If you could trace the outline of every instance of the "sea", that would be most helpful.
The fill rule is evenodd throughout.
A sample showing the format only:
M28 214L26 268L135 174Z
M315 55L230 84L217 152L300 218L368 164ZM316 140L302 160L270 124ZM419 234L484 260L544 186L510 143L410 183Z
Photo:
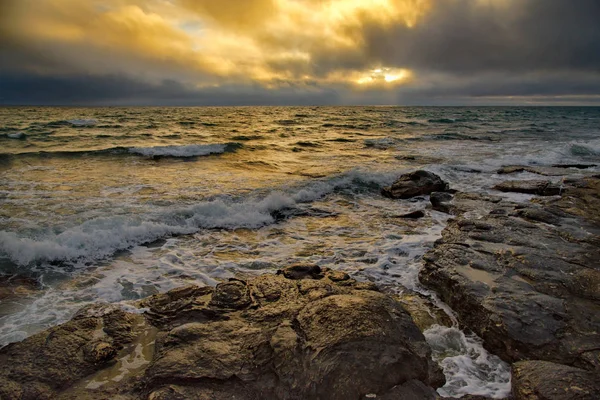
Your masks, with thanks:
M432 248L450 216L427 208L428 196L396 201L382 197L379 191L402 174L422 168L440 175L455 190L500 194L516 201L528 201L532 196L493 192L493 185L507 179L541 179L530 172L499 176L498 168L508 165L600 164L600 108L556 107L189 107L182 108L148 107L115 108L0 107L0 277L19 276L36 282L37 288L0 300L0 346L13 342L69 319L81 307L92 302L110 302L133 311L132 301L188 284L213 286L222 281L268 273L295 262L312 263L346 272L359 281L372 281L388 292L416 291L428 297L454 317L453 312L417 280L423 254ZM438 392L444 396L459 396L469 393L501 398L510 392L510 366L483 348L479 337L455 327L433 326L424 333L448 381ZM415 221L399 218L402 214L426 208L426 217ZM581 170L565 169L568 175L598 173L597 166ZM565 176L542 177L560 184Z

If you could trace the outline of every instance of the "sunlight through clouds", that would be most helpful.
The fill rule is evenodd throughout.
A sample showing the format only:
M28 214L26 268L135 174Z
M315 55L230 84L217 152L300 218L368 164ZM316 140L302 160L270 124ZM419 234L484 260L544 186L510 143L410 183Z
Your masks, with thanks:
M160 0L140 1L111 0L107 1L41 0L25 0L16 4L9 33L18 38L43 45L74 43L86 44L85 52L93 54L127 54L128 58L138 58L140 63L160 64L161 74L171 69L175 74L184 68L192 78L196 72L196 85L215 85L215 83L258 82L272 87L282 84L303 84L308 81L328 82L331 74L336 76L335 81L353 84L360 80L354 77L362 71L359 65L353 68L345 67L336 75L336 68L321 72L313 60L314 54L341 51L361 57L363 44L362 29L367 24L386 25L400 23L409 27L414 26L430 7L429 0L226 0L217 2L210 0ZM96 63L86 64L79 59L83 54L72 54L67 50L58 55L95 73ZM390 75L373 80L386 82L399 81L401 76ZM118 61L110 67L116 72L122 72ZM131 62L123 65L123 69L131 67Z

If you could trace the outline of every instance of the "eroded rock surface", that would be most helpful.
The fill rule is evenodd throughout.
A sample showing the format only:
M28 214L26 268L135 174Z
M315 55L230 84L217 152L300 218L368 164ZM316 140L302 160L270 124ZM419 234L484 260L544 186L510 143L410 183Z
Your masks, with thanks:
M539 200L535 203L520 205L479 195L474 197L456 195L453 199L442 198L437 206L459 215L443 230L443 237L425 257L424 267L420 273L420 281L435 290L457 313L461 323L482 337L487 348L509 362L532 359L551 361L600 373L600 226L596 217L586 217L599 207L600 180L591 178L584 181L572 182L559 199ZM479 203L478 212L465 213L466 209Z
M382 195L390 198L399 199L405 199L422 195L427 195L433 192L442 192L448 190L448 184L435 174L424 170L418 170L408 174L401 175L391 186L382 189Z
M515 400L562 400L566 399L581 400L595 400L600 399L600 381L598 373L544 361L524 361L513 364L512 383L512 391Z
M0 355L0 398L5 399L95 399L108 398L131 399L358 399L371 394L382 395L393 393L436 398L432 387L443 386L444 379L421 332L398 301L377 291L373 285L354 281L347 274L310 265L297 265L273 275L264 275L247 281L233 280L219 284L215 289L189 286L142 300L139 305L146 310L145 315L127 313L113 307L84 309L69 322L2 349ZM152 324L157 331L152 356L131 373L116 380L101 382L95 372L127 356L124 351L141 352L135 344L139 319ZM134 343L119 352L123 344Z
M107 366L114 358L123 345L131 342L136 334L134 327L138 315L126 313L113 306L99 305L82 309L69 322L36 334L21 342L10 344L0 349L0 399L54 399L58 393L81 379Z

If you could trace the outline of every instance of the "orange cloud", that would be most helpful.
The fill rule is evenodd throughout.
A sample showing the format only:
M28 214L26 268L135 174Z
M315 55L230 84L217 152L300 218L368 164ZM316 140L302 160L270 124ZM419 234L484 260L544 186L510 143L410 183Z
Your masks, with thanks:
M54 48L57 56L88 72L99 73L103 69L113 72L128 73L139 70L150 77L156 68L156 76L183 74L199 86L241 82L257 82L264 85L301 84L310 81L355 84L362 79L356 77L369 74L377 63L364 57L363 28L369 24L414 26L431 8L431 0L155 0L16 0L9 3L8 35L28 45ZM358 65L348 71L348 66L331 64L324 73L316 58L320 54L352 54ZM400 83L405 80L390 77L374 80L379 83ZM401 65L384 67L400 69Z

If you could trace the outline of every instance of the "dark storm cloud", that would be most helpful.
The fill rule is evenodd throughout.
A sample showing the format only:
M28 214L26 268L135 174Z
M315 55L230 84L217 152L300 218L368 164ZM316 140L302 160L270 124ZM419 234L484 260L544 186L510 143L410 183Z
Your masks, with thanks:
M490 71L505 71L520 72L536 70L542 72L556 70L591 71L600 72L600 0L450 0L436 2L430 13L416 27L396 26L386 29L376 25L370 26L365 33L367 58L379 60L384 64L401 65L418 70L430 70L461 74L469 74Z
M144 14L133 7L109 20L115 28L109 46L99 39L95 44L58 39L31 40L29 36L17 35L18 31L7 32L9 6L22 3L0 0L0 104L62 104L66 105L135 104L195 105L298 104L425 104L520 103L528 100L571 103L600 104L600 0L431 0L431 7L410 27L403 23L386 24L372 15L351 26L351 37L356 39L357 46L340 46L324 45L306 32L290 38L277 31L260 31L262 24L247 26L237 15L226 19L220 9L209 9L211 18L219 20L219 26L237 33L248 31L249 43L260 44L247 60L257 60L258 64L239 62L237 58L226 59L236 51L215 52L217 59L200 62L197 54L187 52L190 39L165 21L157 22L156 14ZM381 67L404 68L413 71L413 78L401 83L366 88L355 83L354 73ZM145 33L152 27L155 36L133 35L127 40L118 40L130 22L143 17L144 24L137 24L137 32ZM55 32L67 36L85 29L86 24L79 24L68 30ZM251 14L260 19L260 5L271 1L255 0ZM88 38L100 36L105 26L99 22ZM283 50L290 45L289 57L267 57ZM255 80L250 72L268 76L268 80ZM347 80L331 80L332 73L339 77L347 73ZM165 45L154 39L164 36L171 38ZM113 44L127 42L129 47ZM235 0L228 0L235 10Z
M196 105L270 105L293 104L305 105L318 104L337 104L340 100L334 90L321 89L309 90L291 87L277 90L269 90L258 85L244 86L226 86L194 89L172 80L165 80L157 84L131 79L125 76L111 75L96 76L90 75L46 76L13 73L0 75L0 105L171 105L175 106Z

